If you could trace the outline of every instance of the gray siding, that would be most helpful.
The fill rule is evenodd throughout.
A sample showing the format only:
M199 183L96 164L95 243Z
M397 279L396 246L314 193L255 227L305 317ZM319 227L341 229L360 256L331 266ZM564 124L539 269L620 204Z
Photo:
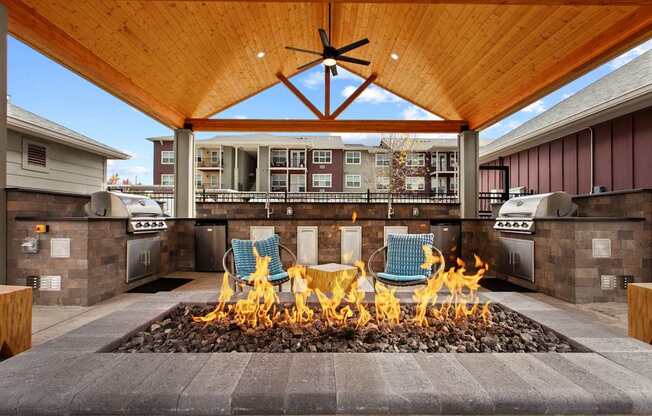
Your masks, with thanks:
M104 189L106 174L105 157L53 142L44 140L8 129L7 174L7 187L13 187L28 188L75 193L88 194ZM47 146L47 171L44 172L23 168L23 139Z
M346 152L357 151L357 150L344 150L343 179L343 192L366 192L369 188L373 192L375 186L374 177L374 170L375 156L368 151L360 150L361 156L361 164L357 165L349 164L346 163ZM361 175L361 184L360 188L352 188L346 187L346 175L352 175Z

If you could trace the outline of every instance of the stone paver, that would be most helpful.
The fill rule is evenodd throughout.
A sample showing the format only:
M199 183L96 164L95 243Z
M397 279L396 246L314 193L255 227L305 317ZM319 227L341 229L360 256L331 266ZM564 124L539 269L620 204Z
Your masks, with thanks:
M326 353L304 354L125 354L97 352L181 302L205 302L214 300L215 293L188 291L144 296L140 301L123 303L123 308L76 327L71 331L0 364L0 414L140 414L223 415L238 414L539 414L652 413L652 347L613 332L613 328L597 323L585 312L565 309L519 293L486 293L487 297L507 305L597 352L588 353L486 354L330 354ZM284 292L280 298L291 300L291 295Z

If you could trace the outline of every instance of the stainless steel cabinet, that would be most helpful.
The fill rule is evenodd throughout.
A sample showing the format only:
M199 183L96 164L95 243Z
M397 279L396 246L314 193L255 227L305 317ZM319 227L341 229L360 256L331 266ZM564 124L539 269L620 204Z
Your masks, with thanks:
M195 270L202 272L223 272L222 260L227 247L226 225L216 224L198 224L195 228Z
M130 240L127 241L127 268L126 279L127 283L134 281L159 272L160 268L160 237L146 238Z
M534 241L501 237L503 238L499 238L500 248L499 258L497 266L497 271L501 272L507 275L524 279L534 283Z

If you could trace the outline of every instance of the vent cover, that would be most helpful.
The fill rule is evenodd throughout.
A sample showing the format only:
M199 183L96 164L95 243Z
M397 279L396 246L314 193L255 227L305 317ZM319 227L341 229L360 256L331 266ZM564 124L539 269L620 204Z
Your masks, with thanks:
M70 238L53 238L50 240L51 256L53 258L70 258Z
M592 240L592 254L593 258L611 258L611 239L601 239L597 238Z
M29 165L47 168L47 150L45 146L38 145L31 143L27 143L27 162Z

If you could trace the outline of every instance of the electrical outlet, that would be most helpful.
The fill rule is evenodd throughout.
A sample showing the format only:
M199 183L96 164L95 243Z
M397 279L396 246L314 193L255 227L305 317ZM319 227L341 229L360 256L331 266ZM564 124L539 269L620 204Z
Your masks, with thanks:
M615 275L601 275L601 289L604 290L612 290L616 288L617 284L617 279Z

